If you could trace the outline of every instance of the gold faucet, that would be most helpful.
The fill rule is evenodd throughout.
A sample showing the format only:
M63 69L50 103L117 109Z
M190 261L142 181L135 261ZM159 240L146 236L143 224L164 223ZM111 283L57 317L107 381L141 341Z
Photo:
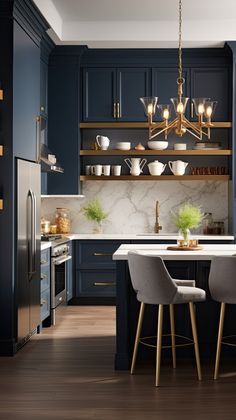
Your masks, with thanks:
M162 230L162 226L159 223L159 218L160 212L159 201L156 201L156 218L155 229L155 233L159 233L160 230Z

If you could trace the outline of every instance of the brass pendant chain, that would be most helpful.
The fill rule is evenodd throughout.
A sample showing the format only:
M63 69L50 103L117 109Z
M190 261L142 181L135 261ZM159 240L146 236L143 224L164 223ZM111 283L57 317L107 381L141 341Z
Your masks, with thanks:
M181 81L182 77L182 0L179 0L179 78Z

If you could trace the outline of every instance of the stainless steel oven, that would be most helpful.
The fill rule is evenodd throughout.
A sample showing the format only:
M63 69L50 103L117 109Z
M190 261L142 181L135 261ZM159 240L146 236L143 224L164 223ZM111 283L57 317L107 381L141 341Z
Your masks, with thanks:
M52 324L55 325L56 317L56 308L61 304L66 303L66 288L67 280L66 282L67 270L67 263L72 257L70 254L70 249L68 244L69 240L65 242L65 238L63 243L56 241L57 243L53 245L51 253L51 314Z

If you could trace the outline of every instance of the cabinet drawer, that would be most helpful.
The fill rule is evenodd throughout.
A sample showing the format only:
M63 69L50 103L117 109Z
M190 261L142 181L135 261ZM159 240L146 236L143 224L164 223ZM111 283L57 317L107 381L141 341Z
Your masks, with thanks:
M50 315L50 289L46 289L45 291L41 293L40 303L41 309L41 321L42 321Z
M50 263L50 248L48 248L48 249L41 251L41 256L40 260L41 266L45 265L49 265Z
M40 283L40 289L42 293L45 289L46 289L50 287L50 267L49 265L41 266Z
M89 269L98 267L99 268L116 269L116 263L112 259L112 255L117 249L120 246L121 242L113 241L103 241L95 240L97 241L92 241L76 242L76 269L80 268L85 269Z
M107 271L99 270L100 271L92 270L84 270L86 271L81 270L76 272L76 296L78 297L82 296L87 297L114 297L116 294L116 274L115 270L105 270Z

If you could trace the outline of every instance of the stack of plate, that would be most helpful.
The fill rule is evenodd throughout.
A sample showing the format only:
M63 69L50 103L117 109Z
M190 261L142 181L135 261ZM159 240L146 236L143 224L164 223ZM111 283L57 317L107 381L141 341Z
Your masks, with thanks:
M194 149L197 150L206 150L204 149L211 150L220 149L221 145L221 143L217 142L198 142L197 144L196 142Z

